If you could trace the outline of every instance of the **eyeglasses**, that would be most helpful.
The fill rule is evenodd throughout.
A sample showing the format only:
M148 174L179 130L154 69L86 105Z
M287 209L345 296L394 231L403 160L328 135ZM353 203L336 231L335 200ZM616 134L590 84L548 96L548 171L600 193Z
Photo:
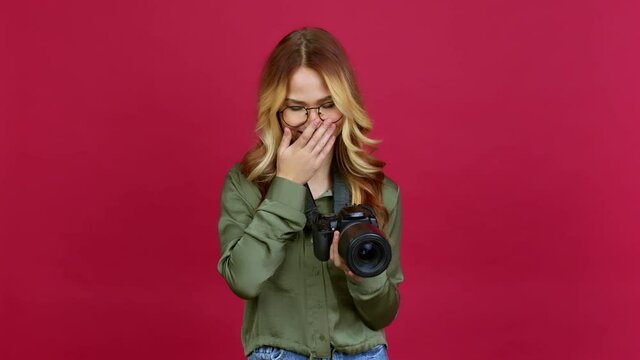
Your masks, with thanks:
M298 105L294 105L286 106L284 109L277 112L278 116L284 123L290 127L299 127L305 124L308 121L310 110L316 110L320 118L324 121L337 122L342 118L343 114L338 109L333 102L329 102L316 107L306 107Z

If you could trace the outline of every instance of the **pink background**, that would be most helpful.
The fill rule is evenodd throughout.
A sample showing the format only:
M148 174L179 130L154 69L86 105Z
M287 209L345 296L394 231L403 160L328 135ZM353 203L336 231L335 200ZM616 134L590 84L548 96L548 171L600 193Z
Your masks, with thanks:
M403 265L406 277L399 316L388 330L392 359L630 359L640 357L640 190L640 50L640 2L608 0L547 0L537 1L439 0L424 2L325 1L321 2L79 1L12 1L0 5L0 326L0 359L241 359L241 304L217 273L219 193L224 175L252 144L258 73L270 50L288 32L304 25L321 26L338 36L352 59L368 111L375 122L374 137L384 139L377 156L388 162L387 174L401 185L404 203Z

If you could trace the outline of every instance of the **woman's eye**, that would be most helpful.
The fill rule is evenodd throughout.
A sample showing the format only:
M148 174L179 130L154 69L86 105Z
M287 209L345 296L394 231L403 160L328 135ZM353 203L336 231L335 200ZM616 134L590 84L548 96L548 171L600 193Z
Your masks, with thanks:
M300 106L289 106L288 108L293 111L300 111L304 109L304 107Z
M333 103L326 103L320 106L323 107L321 108L328 109L332 108L336 105Z

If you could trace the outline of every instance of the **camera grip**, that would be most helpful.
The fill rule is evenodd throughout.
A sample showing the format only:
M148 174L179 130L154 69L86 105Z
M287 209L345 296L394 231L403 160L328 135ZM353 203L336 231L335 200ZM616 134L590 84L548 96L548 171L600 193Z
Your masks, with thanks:
M314 254L317 259L321 261L328 261L330 257L330 248L333 237L333 231L316 231L313 235L313 242Z

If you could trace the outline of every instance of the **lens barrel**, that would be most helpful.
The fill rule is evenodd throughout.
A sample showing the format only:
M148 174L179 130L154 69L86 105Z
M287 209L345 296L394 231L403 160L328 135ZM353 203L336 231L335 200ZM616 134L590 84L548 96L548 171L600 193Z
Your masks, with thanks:
M375 226L369 223L361 222L348 224L341 232L338 247L339 253L353 273L362 277L373 277L383 272L389 265L391 258L391 247L381 231Z

